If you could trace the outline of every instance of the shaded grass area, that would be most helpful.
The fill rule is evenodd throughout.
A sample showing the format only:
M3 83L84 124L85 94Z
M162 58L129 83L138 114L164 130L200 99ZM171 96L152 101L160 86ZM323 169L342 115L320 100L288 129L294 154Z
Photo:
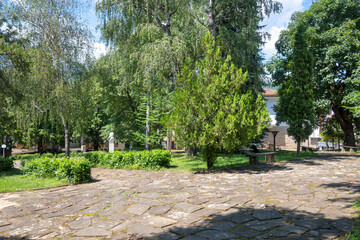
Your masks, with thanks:
M360 239L360 198L358 198L353 207L354 207L357 213L357 216L355 220L354 226L352 228L351 232L347 235L345 239L350 240L356 240Z
M202 161L202 156L200 153L198 157L189 157L184 153L176 153L172 155L172 160L170 168L176 171L190 171L188 172L201 171L206 170L206 162ZM230 155L226 154L218 154L218 157L216 161L212 170L223 170L227 169L243 167L249 165L249 157L241 154L234 154ZM290 151L280 150L275 157L276 162L296 160L318 156L313 152L301 152L301 154L298 158L295 151ZM265 162L265 156L260 156L259 159L260 162ZM261 152L266 152L265 150Z
M68 184L68 182L60 181L55 178L42 178L30 175L25 175L20 169L14 169L9 171L4 172L0 172L0 192L8 192L33 189L42 188L54 187L66 185Z

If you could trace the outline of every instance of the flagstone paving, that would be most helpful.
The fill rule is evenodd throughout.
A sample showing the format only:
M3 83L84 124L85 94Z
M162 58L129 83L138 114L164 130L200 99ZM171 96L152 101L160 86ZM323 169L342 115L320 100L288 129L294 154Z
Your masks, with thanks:
M18 239L22 238L31 239L180 239L188 240L215 239L336 239L350 229L353 223L352 219L354 212L352 206L360 191L360 170L359 157L348 154L339 154L321 153L318 158L271 165L260 165L252 168L214 173L180 173L168 171L136 171L101 169L93 169L92 175L96 181L92 183L51 189L0 194L0 239Z

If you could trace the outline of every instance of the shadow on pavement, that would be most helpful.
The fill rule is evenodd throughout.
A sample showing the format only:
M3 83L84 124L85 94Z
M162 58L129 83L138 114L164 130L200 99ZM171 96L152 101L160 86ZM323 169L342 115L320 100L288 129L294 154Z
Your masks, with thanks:
M211 216L207 219L196 222L186 227L181 225L177 226L176 225L168 227L166 232L154 234L148 234L141 236L134 236L130 239L181 239L188 240L195 239L199 240L208 239L232 239L236 238L245 239L333 239L344 235L350 230L353 223L353 219L347 218L328 219L322 214L316 214L292 211L284 209L268 208L263 209L247 208L232 208L227 213Z

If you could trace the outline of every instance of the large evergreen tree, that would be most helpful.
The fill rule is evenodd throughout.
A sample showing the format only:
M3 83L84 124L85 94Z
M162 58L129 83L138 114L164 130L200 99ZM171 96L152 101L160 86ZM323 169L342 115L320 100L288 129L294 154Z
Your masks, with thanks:
M234 151L238 147L245 145L258 138L266 127L269 119L268 113L266 109L265 102L259 93L254 101L252 91L246 87L248 79L247 74L240 69L236 68L231 62L231 57L223 58L219 47L215 47L215 43L213 37L209 32L205 37L203 46L205 54L204 58L196 61L194 65L189 58L177 80L178 87L176 89L174 104L175 108L171 121L176 131L176 137L178 142L185 147L197 147L203 149L204 159L207 163L207 167L211 169L216 159L216 152L220 149L230 152Z
M276 45L278 52L278 58L272 58L273 62L269 64L269 71L273 74L274 82L279 88L278 93L279 99L274 108L276 115L277 124L284 122L289 125L288 134L294 138L297 144L297 156L300 156L300 144L308 138L312 132L315 125L314 87L312 76L313 70L313 58L308 48L306 33L306 28L301 24L295 26L293 38L286 38L286 34L281 34L279 42L286 41L290 47L284 47L280 44Z

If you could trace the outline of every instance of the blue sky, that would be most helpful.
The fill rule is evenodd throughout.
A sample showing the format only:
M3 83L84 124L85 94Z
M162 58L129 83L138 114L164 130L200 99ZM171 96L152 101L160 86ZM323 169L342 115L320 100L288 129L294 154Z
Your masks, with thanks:
M288 23L292 14L297 11L303 11L309 9L309 8L313 0L276 0L282 3L283 9L280 14L274 14L270 16L270 18L266 19L262 24L267 26L263 30L270 33L272 37L265 45L263 48L264 57L266 62L269 58L276 53L275 44L282 29L286 29ZM100 37L101 35L99 30L96 30L96 26L101 22L97 18L95 10L95 5L98 0L91 0L90 11L88 15L88 21L91 32L92 31L95 38L94 46L95 50L95 56L98 57L102 54L106 52L106 48L104 44L100 42Z
M283 11L279 14L274 14L269 17L271 18L266 19L262 24L266 25L263 31L269 32L272 36L270 40L266 43L263 49L264 56L266 61L267 60L276 53L275 47L275 43L277 40L281 31L282 30L286 29L289 22L292 14L297 11L303 11L308 10L313 0L277 0L283 4Z

